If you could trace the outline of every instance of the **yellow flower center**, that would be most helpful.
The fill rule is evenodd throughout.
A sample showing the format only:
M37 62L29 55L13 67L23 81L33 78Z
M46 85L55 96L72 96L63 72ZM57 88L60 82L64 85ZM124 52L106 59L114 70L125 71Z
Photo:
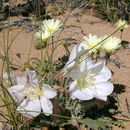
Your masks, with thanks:
M97 45L95 43L91 43L89 44L90 48L93 48Z
M94 86L95 84L94 83L95 79L93 77L96 75L92 73L91 72L90 70L88 73L87 71L87 74L80 76L78 80L77 81L77 86L81 89L86 88L84 87Z
M50 27L47 29L51 32L55 32L57 29L54 27Z
M40 85L35 85L37 86L26 86L23 93L24 95L25 96L30 98L31 100L38 99L38 97L42 95L42 91L39 86Z

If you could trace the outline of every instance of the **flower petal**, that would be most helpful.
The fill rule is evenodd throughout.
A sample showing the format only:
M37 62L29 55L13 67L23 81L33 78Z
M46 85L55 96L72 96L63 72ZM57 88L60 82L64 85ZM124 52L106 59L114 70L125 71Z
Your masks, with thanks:
M77 47L79 46L75 45L70 54L69 61L70 59L70 61L75 59L77 54Z
M26 85L27 81L27 77L25 76L21 77L15 77L15 82L20 85Z
M102 70L99 74L100 75L98 75L94 77L95 79L95 83L100 82L104 82L108 81L111 77L112 75L110 70L105 66L104 66Z
M75 90L77 89L71 91L71 98L74 99L76 98L80 100L89 100L93 98L93 96L89 91L82 89L81 90L79 89Z
M79 48L82 48L78 45L75 45L70 54L69 61L67 62L66 67L71 68L69 67L74 67L71 65L74 65L76 61L75 59L80 56L83 52L84 51ZM73 62L72 63L72 61L73 61Z
M41 107L43 111L44 113L45 111L45 115L48 115L53 113L53 105L49 99L45 97L41 97L40 101L41 103Z
M70 84L69 91L71 91L76 87L77 83L78 82L74 81Z
M50 99L56 96L57 94L55 90L56 89L54 89L48 85L47 84L43 84L42 88L43 94L42 96L44 97L44 96Z
M64 73L65 71L64 75L65 77L69 77L73 78L72 74L75 73L77 73L78 70L78 74L79 73L78 69L79 71L78 63L79 65L79 58L81 57L79 57L83 52L83 50L81 50L81 46L77 45L72 49L72 50L70 54L70 55L69 59L64 68Z
M28 99L25 99L20 105L17 109L17 111L19 111L23 116L28 117L35 117L39 115L41 111L40 100L38 99L29 101Z
M106 97L112 93L114 88L113 84L110 82L104 82L102 83L97 83L96 86L91 87L90 89L93 91L95 91L95 93L94 97L98 99L106 101L107 98Z
M91 58L88 56L84 56L80 65L80 71L83 72L88 70L93 66L93 62Z
M72 79L75 80L81 75L80 70L76 69L72 70L69 74Z
M22 93L24 89L24 86L22 85L15 85L15 86L8 88L8 90L11 95L15 101L16 103L20 103L24 98L24 95Z
M104 62L99 62L95 64L88 70L92 73L95 74L96 74L96 75L100 73L103 68L104 64Z
M78 46L76 45L72 50L70 54L69 60L66 65L67 68L70 68L73 67L75 63L75 61L73 61L76 58L77 55ZM72 61L73 61L73 62Z
M83 74L86 74L88 70L92 65L93 67L93 62L90 57L86 56L84 56L82 60L81 58L81 63L79 63L79 68L76 68L76 67L71 71L68 73L70 77L74 80L75 80Z
M86 100L91 100L94 96L93 97L93 93L90 89L89 91L89 88L85 88L80 90L86 95Z
M96 96L94 97L100 100L107 101L107 96Z
M38 76L36 72L37 71L26 69L27 75L29 79L29 83L32 84L38 84L39 80L38 81Z

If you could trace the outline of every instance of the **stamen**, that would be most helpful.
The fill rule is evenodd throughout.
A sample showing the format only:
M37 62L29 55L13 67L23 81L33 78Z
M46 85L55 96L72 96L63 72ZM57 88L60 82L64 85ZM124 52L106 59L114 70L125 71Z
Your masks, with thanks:
M23 93L24 95L25 96L31 99L32 100L37 99L40 95L41 97L42 91L39 86L40 85L35 85L37 86L26 86Z
M49 27L48 30L54 32L52 31L56 31L56 28L54 27Z
M80 76L78 80L77 79L77 84L80 89L82 89L86 87L93 86L94 86L94 83L95 79L94 78L95 74L91 73L91 71L87 72L87 74Z

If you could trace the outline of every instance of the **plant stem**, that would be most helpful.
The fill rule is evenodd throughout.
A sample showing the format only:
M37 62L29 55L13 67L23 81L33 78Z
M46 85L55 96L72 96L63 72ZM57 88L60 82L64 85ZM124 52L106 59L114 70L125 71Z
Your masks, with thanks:
M120 38L121 40L123 36L123 29L121 29L121 33Z

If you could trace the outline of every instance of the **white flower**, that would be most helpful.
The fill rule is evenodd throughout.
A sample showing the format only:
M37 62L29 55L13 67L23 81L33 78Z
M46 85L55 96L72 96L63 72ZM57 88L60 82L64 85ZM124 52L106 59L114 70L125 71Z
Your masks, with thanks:
M119 28L123 29L128 27L127 21L123 20L120 19L117 23L116 21L116 24L115 24L117 28ZM124 26L123 27L123 25L124 25Z
M52 34L58 30L61 25L60 22L60 20L56 19L57 20L52 19L50 20L45 20L43 21L43 25L41 27L42 30L46 30L50 32Z
M102 49L106 51L107 52L111 52L117 49L121 46L121 40L119 38L115 37L111 37L113 36L110 37L104 41L104 44L102 45ZM104 39L108 36L105 36L101 39Z
M44 42L45 42L51 37L55 34L53 33L56 32L59 28L61 25L59 20L58 19L56 20L53 19L49 20L44 20L43 23L44 24L39 27L39 31L34 34L38 39Z
M64 76L66 77L70 76L73 72L74 70L77 71L77 69L79 66L81 60L80 59L80 55L85 51L83 50L81 45L75 45L70 54L69 59L64 68Z
M45 42L52 36L50 32L48 31L43 31L39 30L41 31L35 33L35 35L34 33L35 37L44 42Z
M80 100L91 100L92 98L96 98L105 101L107 100L107 96L111 94L113 92L113 88L114 88L112 83L108 81L111 77L111 73L109 69L105 66L103 62L101 62L94 64L93 63L90 58L84 57L83 59L85 59L87 58L87 60L84 60L80 65L80 69L77 70L77 72L73 72L71 76L71 77L74 81L70 84L70 88L69 88L71 96L72 99L76 99L76 98Z
M99 38L95 35L89 34L89 36L88 37L84 36L84 40L86 40L81 43L81 44L83 48L88 50L91 49L89 52L90 53L96 53L98 49L99 50L100 49L100 45L96 45L100 42L100 38Z
M46 115L54 113L53 112L53 105L49 99L51 99L57 95L55 90L48 85L46 84L39 85L39 81L36 72L34 71L27 70L27 75L26 77L18 78L17 81L18 84L13 86L10 88L8 90L12 96L15 101L20 104L17 109L17 111L24 115L24 116L29 117L34 117L40 114L41 110L44 112L45 112Z

